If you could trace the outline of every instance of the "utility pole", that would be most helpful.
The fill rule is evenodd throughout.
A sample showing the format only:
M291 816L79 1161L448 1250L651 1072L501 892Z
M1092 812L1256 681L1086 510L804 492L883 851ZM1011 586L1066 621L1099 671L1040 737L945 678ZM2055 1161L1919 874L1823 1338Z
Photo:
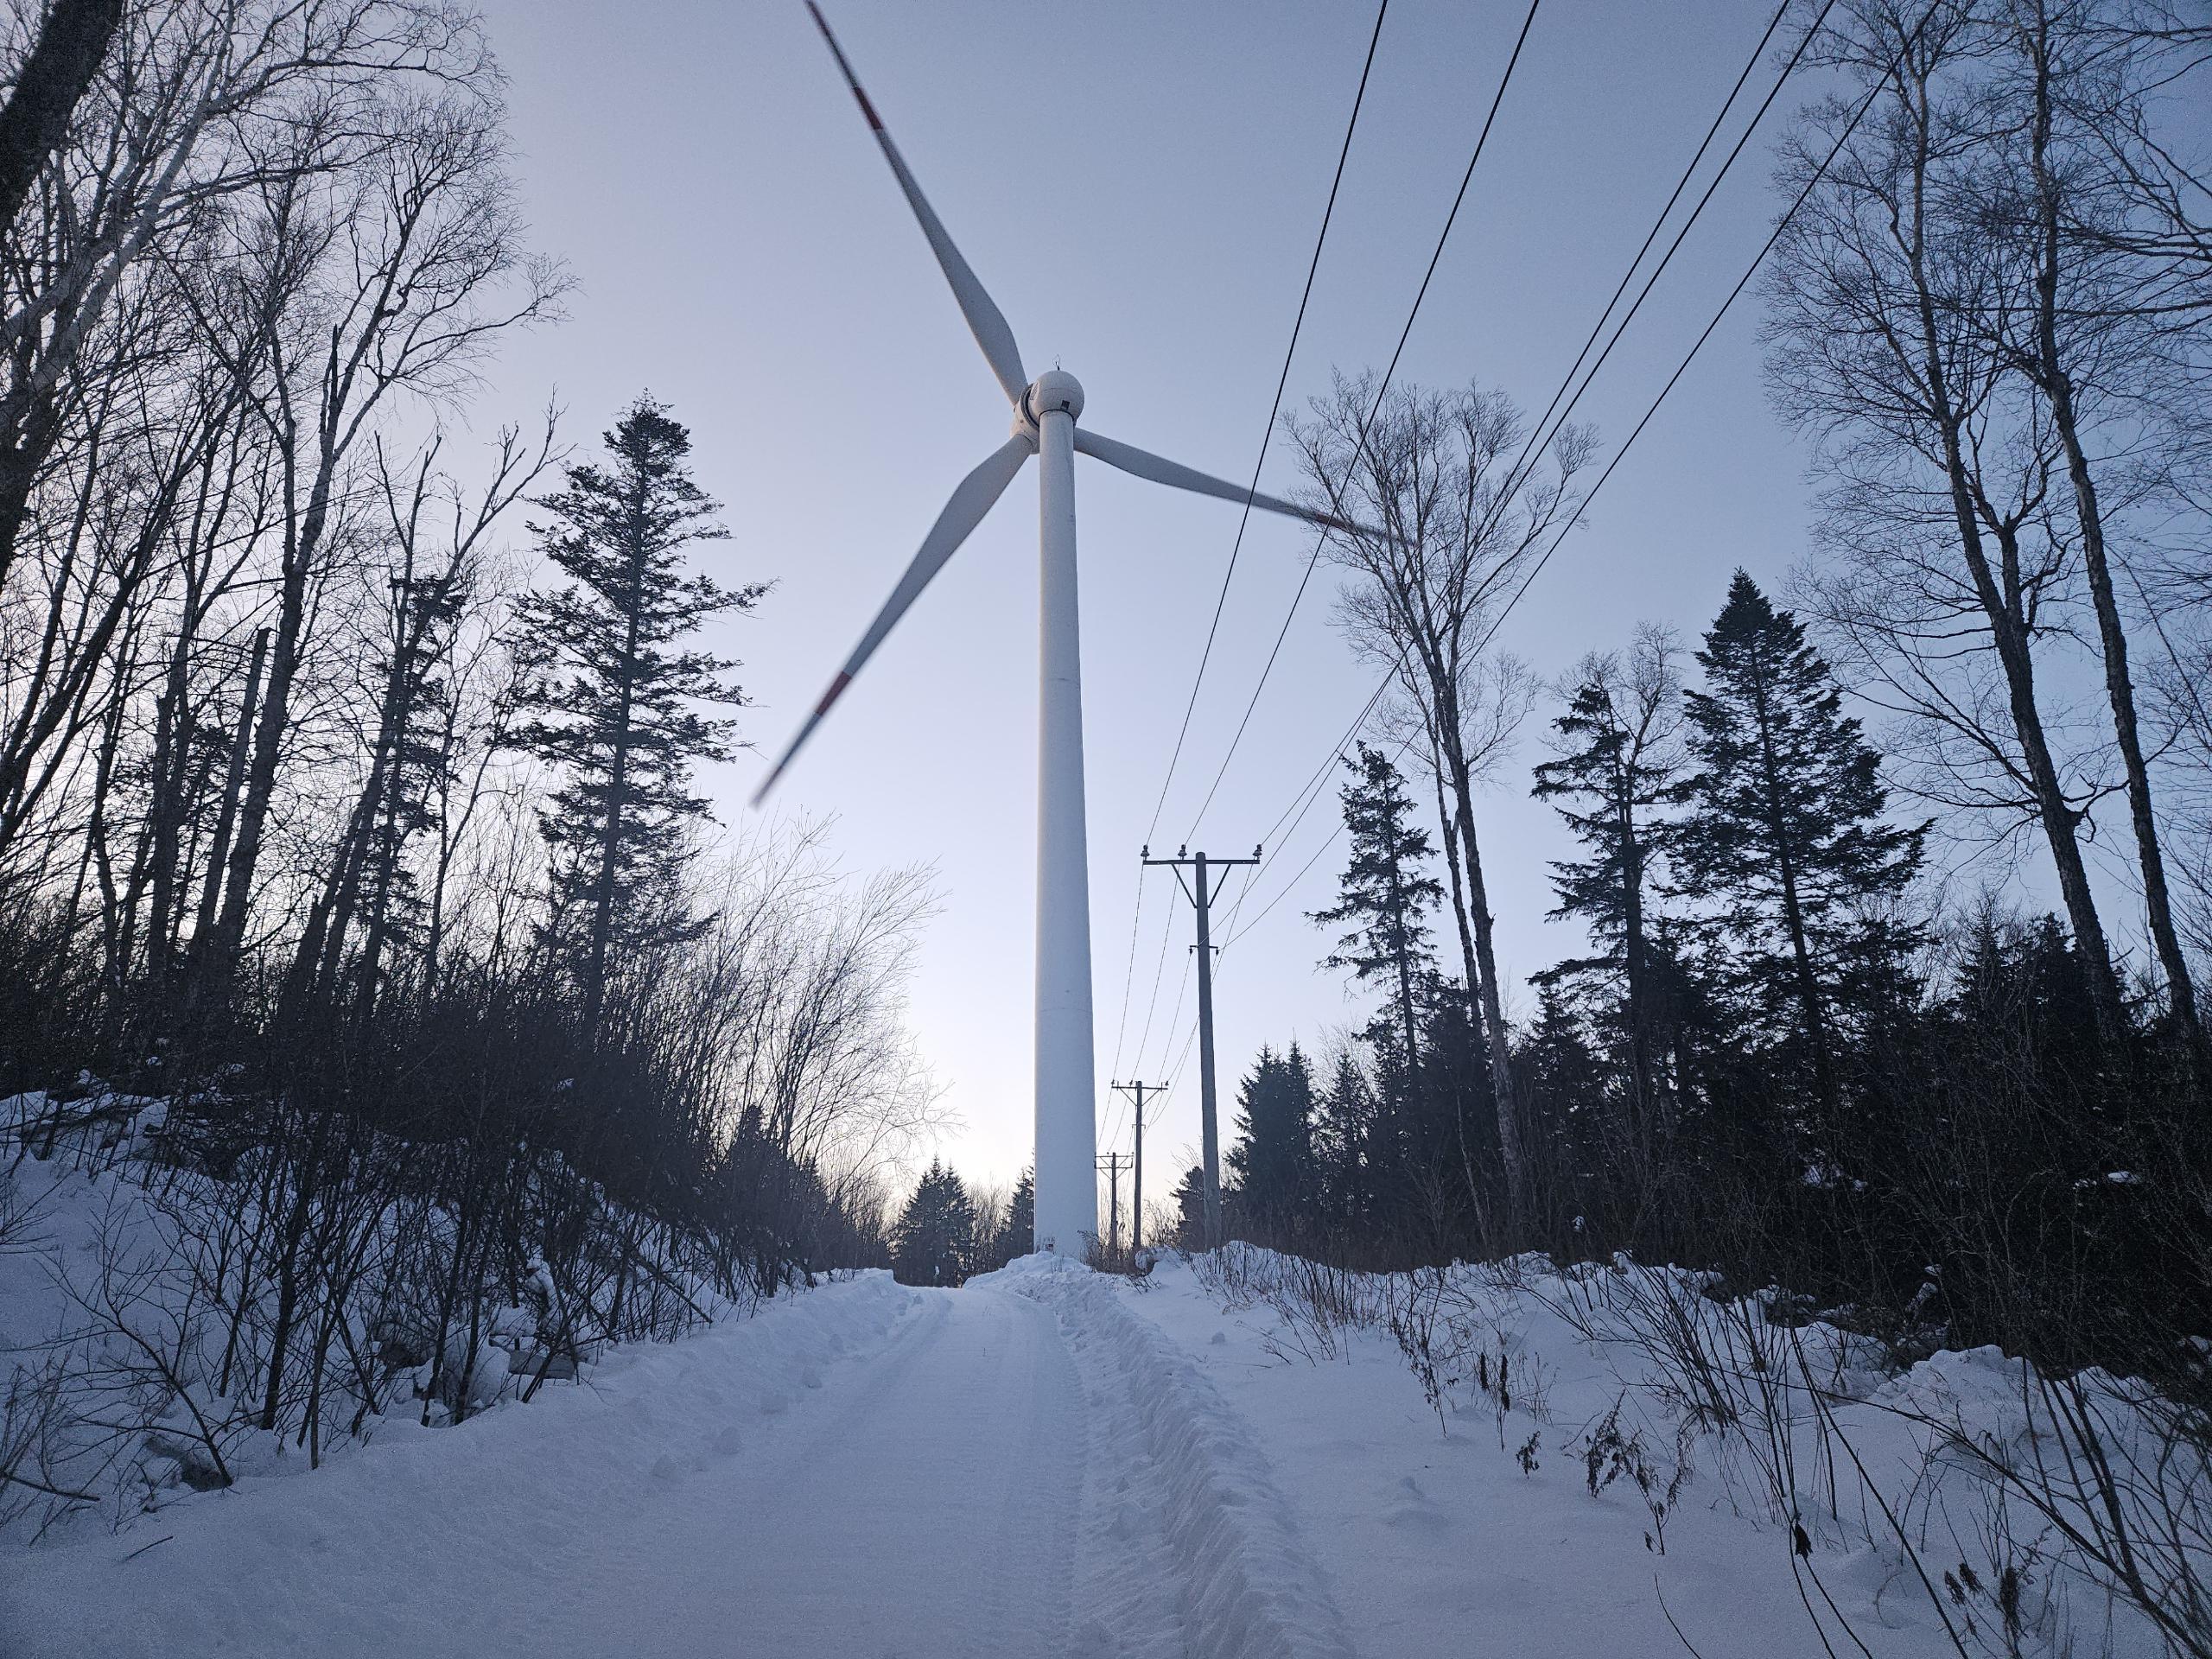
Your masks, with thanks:
M1114 1083L1109 1084L1115 1090L1134 1095L1134 1142L1131 1254L1141 1248L1142 1210L1143 1136L1145 1126L1145 1100L1147 1089L1155 1095L1165 1090L1166 1084L1148 1084L1140 1081L1130 1083Z
M1141 850L1143 864L1175 867L1178 880L1193 904L1197 918L1203 1170L1206 1249L1218 1248L1224 1240L1220 1190L1211 988L1212 946L1210 928L1210 905L1214 895L1209 886L1209 869L1259 864L1262 849L1256 846L1253 856L1238 859L1211 859L1202 851L1193 855L1182 847L1175 858L1152 859L1147 846ZM1183 882L1183 868L1192 868L1195 886Z
M1119 1177L1122 1165L1118 1153L1110 1153L1099 1161L1100 1166L1109 1176L1109 1247L1110 1255L1118 1255L1120 1247L1119 1237Z

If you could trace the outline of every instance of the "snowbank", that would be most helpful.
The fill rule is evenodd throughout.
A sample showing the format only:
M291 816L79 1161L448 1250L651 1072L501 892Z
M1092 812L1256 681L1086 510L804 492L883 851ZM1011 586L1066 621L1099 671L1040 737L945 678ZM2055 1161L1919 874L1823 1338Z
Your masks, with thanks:
M1567 1656L1700 1653L1707 1659L1869 1649L1886 1659L1938 1655L2101 1653L2143 1659L2166 1650L2151 1620L2078 1544L2099 1525L2094 1490L2065 1491L2066 1400L1994 1350L1942 1353L1892 1376L1866 1339L1801 1317L1783 1298L1714 1301L1698 1274L1621 1264L1558 1272L1543 1258L1415 1275L1346 1274L1238 1245L1209 1258L1165 1259L1143 1291L1114 1290L1122 1310L1171 1344L1260 1446L1311 1554L1329 1565L1353 1647L1367 1656L1468 1651ZM2164 1613L2202 1632L2211 1504L2202 1440L2177 1440L2147 1392L2092 1373L2077 1380L2136 1528L2131 1560ZM2040 1472L2061 1488L2049 1506L2025 1501L2024 1478Z
M612 1342L670 1338L717 1317L744 1315L760 1299L744 1262L712 1256L699 1240L613 1203L552 1151L498 1152L498 1171L453 1147L330 1133L331 1120L290 1119L291 1143L207 1135L180 1145L168 1102L115 1094L86 1079L67 1103L37 1094L0 1099L0 1547L110 1531L198 1491L341 1460L410 1417L423 1427L448 1423L574 1382Z
M391 1655L422 1652L429 1630L447 1651L501 1655L571 1651L579 1622L604 1609L676 1593L686 1580L723 1583L733 1568L724 1541L710 1535L671 1542L661 1559L640 1560L617 1546L680 1497L686 1484L750 1456L806 1409L841 1360L877 1351L894 1326L915 1315L918 1296L876 1272L812 1291L677 1342L615 1349L591 1370L587 1383L546 1389L529 1407L493 1411L452 1427L428 1430L398 1418L372 1426L361 1449L305 1480L245 1476L227 1490L183 1495L126 1532L0 1557L0 1652L62 1659L176 1659L199 1655Z

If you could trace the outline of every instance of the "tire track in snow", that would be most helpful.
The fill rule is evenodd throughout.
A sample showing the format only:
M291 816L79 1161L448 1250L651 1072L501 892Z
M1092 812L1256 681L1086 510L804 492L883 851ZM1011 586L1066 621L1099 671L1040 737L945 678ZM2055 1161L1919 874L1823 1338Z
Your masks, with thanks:
M1076 1627L1077 1655L1190 1656L1192 1659L1350 1659L1354 1652L1344 1620L1249 1427L1185 1351L1122 1305L1116 1282L1080 1268L1033 1257L970 1286L1030 1297L1057 1313L1088 1395L1090 1418Z

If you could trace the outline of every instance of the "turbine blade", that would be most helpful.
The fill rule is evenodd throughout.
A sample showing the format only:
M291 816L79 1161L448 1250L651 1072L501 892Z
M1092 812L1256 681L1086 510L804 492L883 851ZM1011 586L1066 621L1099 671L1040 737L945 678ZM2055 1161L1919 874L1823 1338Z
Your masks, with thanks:
M1018 407L1028 380L1010 327L953 242L927 200L868 99L815 0L807 0L809 9L912 207L981 349L1010 402Z
M891 595L752 799L755 807L767 795L833 705L932 578L982 519L1033 452L1026 436L1015 436L981 463L957 486Z
M1240 504L1249 501L1253 505L1331 529L1350 531L1360 528L1344 519L1221 480L1078 426L1074 437L1077 450L1141 479Z

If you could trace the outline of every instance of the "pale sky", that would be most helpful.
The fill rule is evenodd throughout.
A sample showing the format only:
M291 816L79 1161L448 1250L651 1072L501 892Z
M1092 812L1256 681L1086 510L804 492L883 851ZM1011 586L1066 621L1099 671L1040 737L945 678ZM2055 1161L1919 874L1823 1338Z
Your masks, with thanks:
M697 477L723 503L733 538L706 551L725 581L774 580L774 594L712 643L742 659L750 753L705 779L727 824L874 612L958 479L1006 437L1009 414L890 175L799 1L492 0L535 242L580 279L569 320L506 351L476 421L524 418L555 388L585 443L645 386L692 428ZM1221 476L1250 475L1375 13L1367 3L1033 5L1003 0L825 0L825 10L925 192L1012 324L1032 374L1058 362L1085 385L1085 424ZM783 782L782 810L829 816L849 866L934 865L944 904L922 946L912 1014L959 1123L940 1147L967 1175L1005 1181L1028 1160L1036 694L1036 473L1032 466L911 613ZM1399 374L1402 383L1500 385L1534 412L1548 400L1767 20L1768 0L1546 0ZM1236 508L1077 463L1102 1153L1128 1140L1111 1077L1178 1081L1147 1150L1157 1198L1197 1141L1196 1060L1179 1069L1194 1016L1189 908L1162 870L1146 881L1129 1014L1122 999L1144 841L1237 523ZM1769 414L1759 376L1757 298L1746 295L1500 639L1548 677L1652 619L1696 636L1738 563L1777 589L1807 543L1805 455ZM1332 367L1381 366L1395 340L1523 12L1517 0L1395 0L1290 382L1290 407L1325 387ZM1258 711L1198 836L1190 832L1311 546L1297 525L1255 514L1156 846L1245 855L1325 756L1374 683L1333 631L1325 571L1307 594ZM1769 231L1765 133L1748 150L1580 410L1617 446ZM1362 1019L1304 914L1329 902L1342 857L1329 852L1218 965L1217 989L1224 1113L1254 1052ZM1536 723L1481 827L1503 968L1517 980L1576 944L1554 925L1546 861L1567 850L1554 814L1525 794ZM1252 892L1256 912L1338 826L1332 788ZM1293 457L1276 443L1262 487L1294 488Z

